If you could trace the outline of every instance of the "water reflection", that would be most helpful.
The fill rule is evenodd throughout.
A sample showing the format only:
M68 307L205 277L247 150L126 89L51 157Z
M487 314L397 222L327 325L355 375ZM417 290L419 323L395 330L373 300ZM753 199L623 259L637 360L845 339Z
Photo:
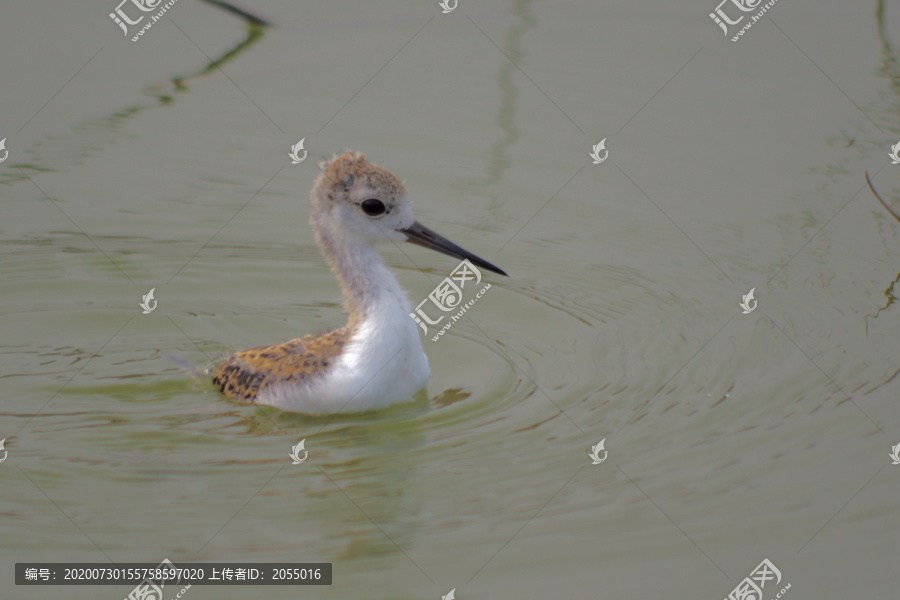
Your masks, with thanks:
M876 9L875 14L878 38L881 44L882 64L876 73L887 80L892 94L884 97L890 105L892 110L886 111L886 115L900 115L900 67L887 31L886 12L886 0L876 0ZM894 128L895 133L898 128Z
M290 446L305 437L309 459L293 472L282 472L294 482L278 488L284 493L293 494L303 501L279 503L278 507L290 507L298 513L282 522L294 523L300 534L308 534L311 527L322 541L315 546L316 553L332 561L381 557L404 553L411 549L416 533L421 527L422 500L407 492L419 474L422 461L428 460L422 449L426 446L423 417L430 412L428 398L422 394L416 402L387 409L378 413L313 417L289 413L266 407L243 417L235 424L246 432L284 445L283 456L273 462L289 461L288 453Z
M900 272L883 293L887 300L886 304L878 309L874 315L866 315L866 332L868 335L868 321L869 317L876 318L883 311L888 309L897 299L893 294L893 288L900 280ZM875 188L871 181L867 171L865 175L868 186L871 191L886 210L894 219L900 222L900 213L893 209L887 201L882 198Z
M166 84L150 84L143 92L159 101L156 105L137 105L116 112L106 117L91 118L73 127L73 132L67 137L54 135L36 143L32 149L23 149L22 152L32 156L30 162L12 164L0 174L0 184L10 185L28 179L29 174L57 171L57 168L46 166L47 156L53 156L54 165L76 164L116 141L123 124L142 112L151 108L173 104L176 94L188 91L187 83L205 76L217 70L243 53L261 40L269 23L260 18L220 0L202 0L233 15L245 22L245 37L198 70L172 77ZM63 157L44 147L51 146L57 151L61 148L71 148Z
M876 0L876 9L875 13L878 36L881 43L882 65L875 73L887 80L891 94L884 94L885 100L890 107L883 112L884 116L889 117L888 124L890 125L895 122L900 114L900 68L897 56L887 32L886 11L886 0ZM881 312L886 310L897 301L893 293L894 286L900 283L900 273L892 280L883 293L886 303L876 311L875 315L866 315L866 330L868 334L868 320L870 316L875 320ZM900 214L886 201L879 195L866 174L866 178L870 188L877 199L894 219L900 222ZM899 128L895 126L890 129L896 132Z
M213 59L206 65L193 73L175 76L169 81L169 85L161 85L157 84L146 87L145 93L158 99L161 104L166 105L174 102L174 94L188 91L187 82L203 77L219 69L224 65L233 60L261 40L266 29L270 24L260 18L219 0L202 0L209 4L221 8L243 20L246 25L246 35L244 39L218 57Z
M487 169L484 185L493 185L500 181L504 172L511 164L506 150L518 140L520 133L515 124L517 91L513 81L513 75L524 56L521 43L524 33L535 26L535 21L530 12L534 0L514 0L512 13L516 19L510 28L502 45L508 59L503 60L497 79L500 95L500 101L497 114L497 124L503 134L492 146L488 154Z

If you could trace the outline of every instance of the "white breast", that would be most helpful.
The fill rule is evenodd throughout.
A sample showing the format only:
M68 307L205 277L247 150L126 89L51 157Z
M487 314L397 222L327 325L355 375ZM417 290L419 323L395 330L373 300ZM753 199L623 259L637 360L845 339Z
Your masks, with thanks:
M430 375L430 368L421 344L418 327L410 316L412 310L404 292L392 274L383 266L371 281L377 281L367 299L367 308L361 322L354 329L353 335L341 355L324 374L311 384L281 384L268 387L259 394L257 402L297 412L316 414L343 412L348 413L379 409L395 403L411 400L415 393L425 387Z

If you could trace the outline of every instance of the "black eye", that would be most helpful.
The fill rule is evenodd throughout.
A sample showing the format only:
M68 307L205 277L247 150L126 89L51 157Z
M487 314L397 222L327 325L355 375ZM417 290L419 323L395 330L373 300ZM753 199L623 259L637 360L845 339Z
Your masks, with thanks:
M385 206L379 199L366 199L359 205L365 213L370 216L375 216L383 214L386 211Z

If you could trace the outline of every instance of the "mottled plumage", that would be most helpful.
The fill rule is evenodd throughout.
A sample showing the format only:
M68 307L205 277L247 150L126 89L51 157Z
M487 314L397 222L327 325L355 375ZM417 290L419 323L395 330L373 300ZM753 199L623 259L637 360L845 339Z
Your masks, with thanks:
M340 355L350 336L347 327L318 335L307 335L284 343L249 349L235 353L218 366L213 377L213 383L223 394L235 400L254 402L260 390L275 383L288 383L307 384L328 368L332 360Z

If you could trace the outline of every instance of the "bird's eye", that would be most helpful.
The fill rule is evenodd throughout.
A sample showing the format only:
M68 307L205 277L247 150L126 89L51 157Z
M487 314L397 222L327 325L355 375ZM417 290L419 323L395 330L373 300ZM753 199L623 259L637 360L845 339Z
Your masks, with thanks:
M382 214L386 211L385 206L379 199L366 199L360 205L361 209L369 216L377 216Z

